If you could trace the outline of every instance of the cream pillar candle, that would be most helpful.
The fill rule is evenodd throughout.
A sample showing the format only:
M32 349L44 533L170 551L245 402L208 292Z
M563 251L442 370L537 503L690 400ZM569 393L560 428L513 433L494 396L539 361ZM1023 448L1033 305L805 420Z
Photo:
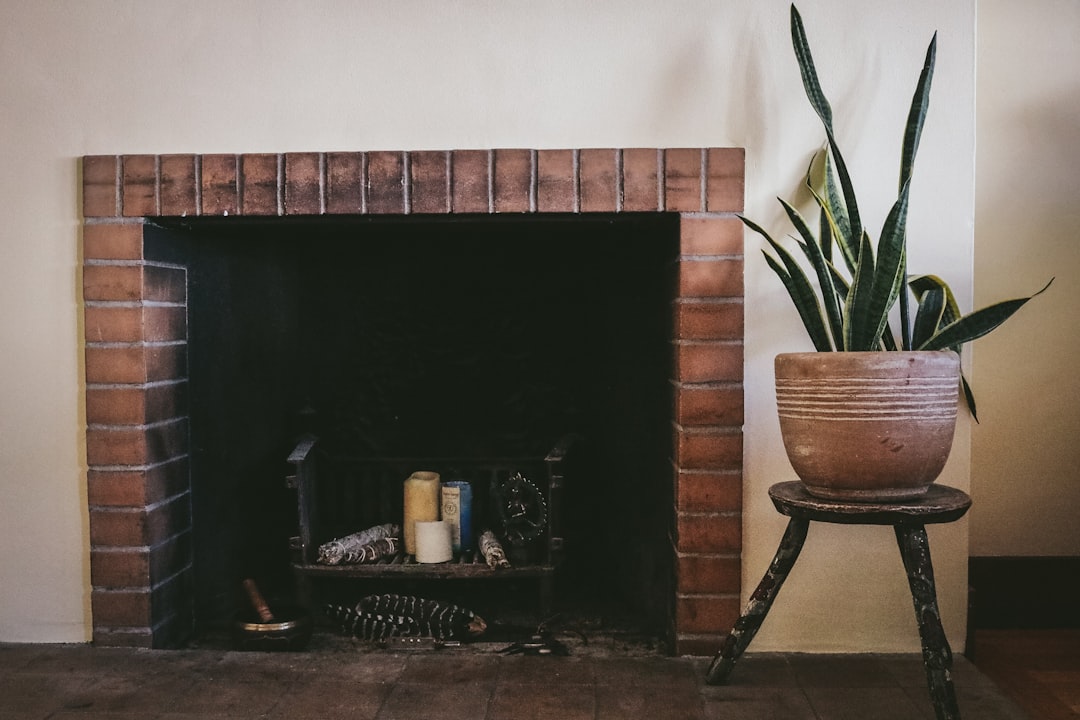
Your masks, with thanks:
M439 521L440 489L440 475L434 472L417 471L404 481L403 534L405 553L415 556L417 551L416 545L415 522L420 521Z
M439 563L446 562L452 559L451 525L444 521L418 521L414 522L415 532L416 551L415 555L418 563Z

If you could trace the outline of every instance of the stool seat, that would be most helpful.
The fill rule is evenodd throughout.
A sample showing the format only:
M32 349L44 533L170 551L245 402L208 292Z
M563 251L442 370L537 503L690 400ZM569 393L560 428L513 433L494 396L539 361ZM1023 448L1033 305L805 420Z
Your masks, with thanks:
M797 517L816 521L845 524L892 525L907 523L931 524L952 522L962 517L971 506L971 498L964 492L951 487L935 484L930 486L927 493L917 498L895 502L856 502L817 498L809 493L801 482L794 481L775 484L769 490L769 495L779 513L789 517Z
M959 720L960 716L951 677L952 655L941 624L928 539L924 525L953 522L961 518L971 506L971 497L958 489L934 484L919 498L885 502L856 502L817 498L811 495L800 482L783 482L771 486L769 495L778 512L790 518L773 561L709 667L706 677L707 683L718 684L724 682L760 627L803 547L811 521L856 525L892 525L908 579L922 643L924 664L930 696L938 720Z

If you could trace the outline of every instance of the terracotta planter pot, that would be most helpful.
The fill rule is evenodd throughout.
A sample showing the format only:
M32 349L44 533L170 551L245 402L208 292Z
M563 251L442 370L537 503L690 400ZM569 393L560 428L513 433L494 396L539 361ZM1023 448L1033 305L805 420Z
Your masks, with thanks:
M787 455L797 474L811 494L824 498L867 502L909 499L924 494L943 469L951 449L957 413L960 379L958 354L951 352L823 352L780 354L775 359L776 392L779 421Z

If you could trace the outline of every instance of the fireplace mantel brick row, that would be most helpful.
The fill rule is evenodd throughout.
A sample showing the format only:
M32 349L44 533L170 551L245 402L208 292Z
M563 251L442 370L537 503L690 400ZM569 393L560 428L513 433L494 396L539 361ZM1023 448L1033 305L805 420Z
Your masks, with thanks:
M191 502L188 458L186 268L151 261L144 256L142 228L156 217L225 216L409 215L666 212L679 214L679 256L674 267L672 412L674 501L671 550L674 563L673 637L677 654L712 654L739 612L741 545L743 384L743 229L735 214L743 209L744 153L739 148L513 149L88 156L82 159L88 494L90 509L92 603L95 643L163 647L180 642L192 631Z

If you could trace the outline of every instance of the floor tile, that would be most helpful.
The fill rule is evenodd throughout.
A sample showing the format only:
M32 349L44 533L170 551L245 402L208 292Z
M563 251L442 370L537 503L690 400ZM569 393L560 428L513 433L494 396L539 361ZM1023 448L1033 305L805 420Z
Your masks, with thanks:
M629 686L617 685L598 685L596 689L597 720L623 720L627 718L648 718L652 720L693 720L704 718L703 701L698 693L680 692L662 685L642 683Z
M903 688L895 687L810 687L804 689L812 707L820 720L917 720L923 717L922 713Z
M808 688L861 688L888 687L897 685L894 679L877 655L820 655L792 654L788 656L794 674L801 687Z
M501 684L531 684L550 685L558 687L573 685L592 685L596 679L595 661L589 658L539 656L514 656L500 659L498 681Z
M597 699L595 689L589 685L509 684L499 686L488 710L487 720L595 720Z
M465 681L454 683L400 683L395 685L376 717L381 720L484 720L492 697L492 690L489 684L476 684Z
M279 700L265 717L269 720L302 720L308 718L320 720L374 720L388 697L393 686L387 684L357 683L341 680L321 680L299 685Z
M704 716L707 720L817 720L817 716L805 694L799 688L787 687L772 688L762 687L720 686L709 688L702 693Z

